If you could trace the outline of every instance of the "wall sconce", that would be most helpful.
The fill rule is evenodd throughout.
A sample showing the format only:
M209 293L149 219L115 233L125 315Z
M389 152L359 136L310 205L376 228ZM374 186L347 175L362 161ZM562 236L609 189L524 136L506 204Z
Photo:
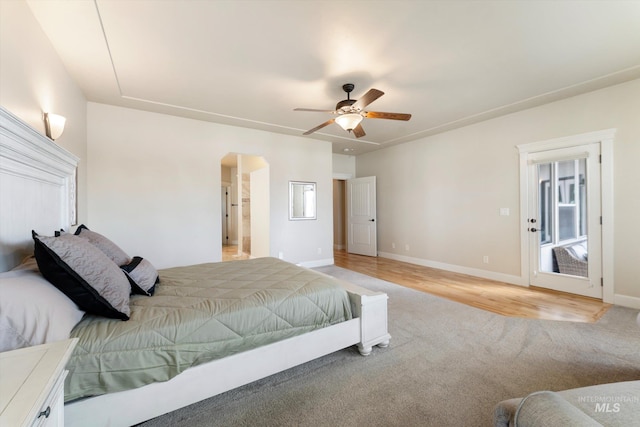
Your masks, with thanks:
M62 116L45 112L44 114L45 130L46 136L53 140L57 139L63 134L66 118Z

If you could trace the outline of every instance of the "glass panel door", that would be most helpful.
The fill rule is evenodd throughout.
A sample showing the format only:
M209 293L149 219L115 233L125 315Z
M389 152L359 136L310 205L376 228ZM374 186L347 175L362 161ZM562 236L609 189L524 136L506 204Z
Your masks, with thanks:
M528 154L529 196L529 207L528 224L530 256L530 285L537 286L598 298L602 297L601 276L600 174L599 153L599 144L595 143L561 149L536 152Z

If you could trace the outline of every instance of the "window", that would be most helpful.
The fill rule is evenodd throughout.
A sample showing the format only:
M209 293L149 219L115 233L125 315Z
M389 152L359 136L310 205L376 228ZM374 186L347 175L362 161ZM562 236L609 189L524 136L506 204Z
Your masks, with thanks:
M538 166L540 221L540 234L541 244L559 244L584 237L587 233L586 219L586 159L571 160L540 164Z

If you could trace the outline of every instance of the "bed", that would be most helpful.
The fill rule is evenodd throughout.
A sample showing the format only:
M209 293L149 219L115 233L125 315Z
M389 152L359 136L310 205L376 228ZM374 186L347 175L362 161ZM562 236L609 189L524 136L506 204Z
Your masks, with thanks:
M71 333L80 339L69 366L70 372L65 389L65 426L99 425L130 426L347 347L356 346L362 355L368 355L374 346L387 346L390 338L387 329L387 294L371 291L280 260L267 258L160 270L155 296L133 295L129 301L128 321L86 315ZM69 230L75 221L75 174L78 159L38 133L0 106L0 216L0 272L12 269L32 250L31 230ZM104 325L117 325L135 334L144 323L153 331L166 326L153 323L173 317L183 318L169 307L169 301L197 313L195 330L179 335L184 324L176 323L178 332L157 333L162 343L155 346L169 348L168 353L151 352L142 358L151 359L154 370L141 365L142 379L117 380L107 387L90 372L97 365L109 365L104 358L90 360L88 354L91 347L101 348L100 353L113 343L88 339L102 328L110 338L115 334ZM321 282L338 291L337 295L324 307L315 295ZM225 324L218 336L209 340L203 330L205 323ZM142 312L156 312L155 320L135 323ZM288 317L293 312L304 313L300 324ZM231 316L241 323L231 327L226 324ZM254 325L245 324L243 320L252 317L259 319ZM207 321L215 313L223 313L223 318ZM283 330L271 331L269 327L286 325ZM131 367L138 356L124 362ZM255 300L264 300L266 305L258 306ZM240 338L239 329L249 333ZM233 348L225 353L219 346ZM239 313L229 307L243 307Z

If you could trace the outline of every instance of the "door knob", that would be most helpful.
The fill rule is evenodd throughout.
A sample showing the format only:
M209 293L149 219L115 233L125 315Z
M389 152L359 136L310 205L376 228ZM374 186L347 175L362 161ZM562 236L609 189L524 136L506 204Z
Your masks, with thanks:
M528 230L528 231L535 232L536 232L539 230L535 228L531 228L529 229Z
M375 221L375 219L371 219L368 221L373 222Z

